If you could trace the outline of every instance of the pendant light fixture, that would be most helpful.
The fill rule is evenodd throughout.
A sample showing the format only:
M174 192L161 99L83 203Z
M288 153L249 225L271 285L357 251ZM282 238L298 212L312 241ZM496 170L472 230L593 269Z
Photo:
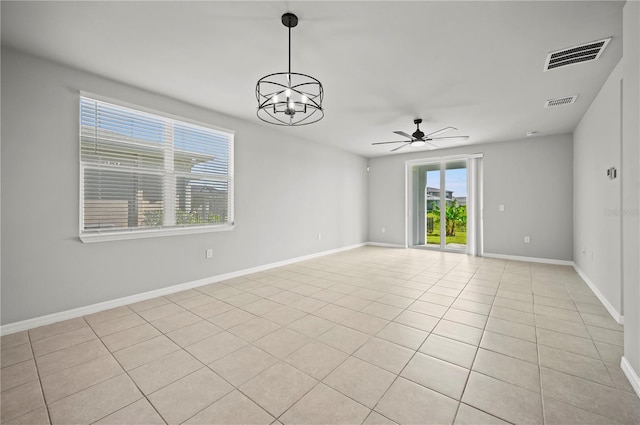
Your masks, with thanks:
M256 96L258 103L257 117L266 122L277 125L290 126L296 126L310 124L318 121L324 117L322 105L324 93L322 84L315 78L305 74L291 72L291 29L299 23L296 15L292 13L286 13L282 15L282 24L289 29L289 65L288 72L282 72L270 74L260 79L256 85Z

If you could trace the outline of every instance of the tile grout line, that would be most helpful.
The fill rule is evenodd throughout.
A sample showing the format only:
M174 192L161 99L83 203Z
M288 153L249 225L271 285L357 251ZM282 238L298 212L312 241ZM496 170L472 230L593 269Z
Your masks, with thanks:
M623 400L623 390L619 388L617 384L605 362L600 351L595 343L596 340L594 340L591 333L587 327L587 325L584 321L582 314L576 304L576 307L585 327L590 336L592 342L596 348L601 362L607 371L607 373L613 384L615 389L618 394L619 399ZM630 419L635 422L634 416L632 411L630 411L626 403L622 400L622 405L623 409ZM564 285L572 298L572 302L575 304L574 294L567 288L567 284L565 282ZM612 419L607 416L601 415L600 416L610 419ZM590 325L592 326L601 328L600 326L596 325ZM622 331L624 333L624 326Z
M347 354L347 357L338 365L334 368L327 374L325 376L322 380L318 380L318 383L306 393L299 399L286 409L277 419L281 418L285 413L295 406L302 397L307 394L314 388L321 383L326 386L342 395L359 404L370 410L369 414L363 419L363 423L370 416L378 402L382 399L388 390L393 384L399 375L400 374L395 374L396 376L385 392L379 399L374 406L374 408L368 408L370 407L364 405L360 402L359 401L354 399L350 396L341 392L341 391L334 388L323 382L327 377L343 364L350 358L353 357L358 360L379 368L381 367L376 365L375 365L367 361L354 356L354 353L367 343L370 339L376 337L376 335L369 335L363 332L361 333L365 334L368 337L366 341L357 348L355 349L353 353L347 353L339 349L337 350ZM341 323L333 322L336 325L319 335L312 339L315 341L321 343L323 342L317 341L317 338L325 334L330 331L334 328L339 325L345 327L349 329L353 329L349 327L342 324ZM345 296L338 299L341 299L345 297L351 295L349 294L345 294ZM388 372L390 372L383 368L380 369ZM421 297L426 291L421 291L422 293ZM407 308L406 307L403 311L403 312L407 310ZM354 329L356 331L361 332L360 330ZM373 301L369 304L371 304L377 301ZM418 299L416 298L415 297L414 302ZM358 312L360 312L356 310L352 311ZM390 323L394 320L392 320L388 322ZM292 365L291 366L295 368L295 367L296 366ZM334 303L330 303L331 306ZM377 299L382 298L381 296ZM397 315L402 314L401 312ZM425 339L427 338L429 333L428 333L426 338ZM303 371L302 371L300 372L307 373ZM379 414L381 413L377 412L375 412ZM345 307L343 308L347 308L349 307ZM320 316L316 316L314 317L318 317ZM375 317L377 316L373 316L371 317ZM296 368L296 370L300 370L298 369ZM409 278L407 281L410 280ZM410 305L413 304L412 302ZM417 350L413 350L416 351L417 353Z
M204 363L198 359L185 349L187 347L183 347L177 344L180 348L180 349L184 351L189 355L194 358L204 366L202 367L208 369L212 372L230 385L233 389L228 393L227 393L218 399L214 400L214 401L193 414L193 415L186 419L185 421L187 421L197 415L204 410L208 408L235 390L236 390L264 411L269 415L277 420L281 415L277 417L273 415L263 407L256 401L242 391L239 386L236 386L225 378L212 369L210 365L211 363L207 364ZM242 338L241 338L234 334L231 334L241 339L246 342L247 342L247 345L245 345L229 353L222 357L220 358L223 358L238 351L244 347L248 345L252 346L263 351L260 347L257 347L252 343L256 341L247 341ZM258 340L275 332L287 326L278 324L279 328L259 338L258 339ZM318 380L312 377L311 378L317 381L315 385L311 388L304 394L300 397L300 399L303 397L320 383L321 381ZM170 339L171 341L175 343L175 342L163 332L159 329L154 326L151 322L146 322L148 323L155 328L163 335ZM163 387L156 390L157 391L170 385L178 381L179 380L185 378L183 377L175 381L173 381L169 383ZM242 385L247 382L259 375L269 368L266 368L266 369L257 374L242 384L240 385ZM282 414L286 413L286 411L294 405L300 400L298 399L286 410ZM241 306L235 306L231 305L236 309L242 309L240 310L247 311L241 308L243 307ZM262 316L256 315L255 314L256 318L263 318L263 319L268 321L268 319L264 319ZM228 332L228 329L221 328L219 328L223 330L220 332ZM280 359L276 357L278 360L278 362L284 362L284 359ZM211 297L219 301L224 302L224 301L214 297ZM285 362L287 364L292 367L293 367L297 370L300 370L296 368L294 367L296 366L290 365L290 364ZM199 317L203 320L208 321L208 320L201 317L201 316L197 316ZM176 304L173 300L169 300L169 302ZM195 371L191 373L184 376L188 376L197 371ZM149 402L154 408L155 410L155 406L149 401ZM191 312L191 310L185 308L185 310ZM267 298L261 297L258 298L262 299L266 299ZM212 363L216 361L220 359L215 359ZM301 372L306 374L304 375L309 375L304 372L300 371ZM309 313L304 312L308 315L311 313ZM242 323L239 324L235 326L238 326L242 324ZM250 293L247 291L245 291L245 293ZM253 313L248 312L252 315ZM166 355L173 354L171 353L170 353ZM244 290L240 289L238 289L242 291ZM210 296L211 295L205 294L206 295ZM223 313L225 312L221 313L219 314L225 314ZM182 328L178 328L180 329L184 328L183 326ZM305 346L299 348L301 349ZM199 370L203 368L201 368L197 369ZM144 395L142 391L140 392ZM250 319L248 320L252 320L254 319ZM213 317L217 315L212 316ZM239 288L234 288L237 289ZM196 313L191 313L194 314ZM247 322L242 322L245 323ZM311 342L310 340L309 343ZM306 346L307 344L304 345ZM140 365L143 366L145 365ZM145 397L146 399L146 394Z
M286 361L285 358L280 359L277 356L278 362L282 362L287 365L314 379L316 382L312 387L296 400L275 419L278 420L297 404L297 403L315 388L319 385L322 384L355 402L372 411L372 409L358 401L323 382L326 378L350 358L354 356L341 350L331 346L327 344L326 345L335 349L347 355L345 359L336 366L321 379L318 379L310 375L306 372L300 369ZM324 343L316 340L317 338L332 330L338 325L345 326L341 324L336 322L331 322L335 325L313 338L304 335L311 340L298 349L288 355L294 354L313 342L324 344ZM248 395L243 392L239 387L235 387L238 391L244 395L253 402L264 410L266 411L258 402L254 400ZM369 339L371 339L372 335L367 335L368 339L355 350L356 351L368 342ZM243 385L263 373L267 368L242 384ZM312 315L321 319L331 321L321 317L313 315L313 312L306 314L308 315ZM344 294L345 295L338 299L341 299L351 294ZM249 344L255 347L254 343L249 341ZM288 326L286 325L282 325L282 329ZM328 305L332 305L334 303L328 303ZM257 348L263 351L260 347L256 347ZM303 316L302 318L298 319L299 320L307 316ZM356 359L364 361L360 359L356 357ZM271 413L267 411L271 416Z
M243 340L246 344L219 358L214 360L210 363L205 363L203 362L192 354L184 347L181 346L174 341L164 333L158 329L162 335L166 337L179 347L180 349L168 354L162 357L167 356L181 350L186 352L189 356L193 358L203 366L196 370L182 377L177 379L154 391L154 393L173 384L174 383L202 369L206 368L208 369L217 376L232 387L233 389L219 398L208 404L183 421L184 422L189 420L219 401L230 394L235 390L236 390L243 395L248 399L255 404L269 415L277 420L273 415L250 397L246 394L240 390L239 386L235 386L234 384L229 381L223 376L211 368L210 364L225 357L234 353L249 345L254 346L252 342L247 341L233 334L234 336ZM262 373L263 371L257 374L242 384L242 385ZM227 329L219 328L223 330L218 333L227 332L229 331ZM156 412L157 410L151 401L148 402L155 408ZM241 309L240 307L233 306L234 308ZM191 312L190 308L185 310ZM199 342L199 341L189 345L193 345ZM203 320L208 321L208 320L201 318ZM261 317L260 315L255 317ZM264 336L270 335L270 333ZM252 318L248 320L253 320ZM149 324L154 325L149 322ZM145 394L145 399L147 397ZM259 349L259 347L255 347ZM145 365L141 365L140 367ZM162 415L160 415L163 419ZM267 370L268 368L264 369ZM219 314L225 314L224 313ZM245 323L247 322L242 322ZM181 329L183 328L178 328ZM263 351L265 350L260 350Z
M138 385L121 363L105 344L100 337L96 334L97 338L105 349L118 365L119 365L123 372L133 384L143 397L137 399L126 405L114 411L109 413L104 416L93 421L92 424L101 420L109 416L126 408L144 398L148 403L165 423L166 424L167 422L161 414L157 410L153 404L148 399L145 393L140 389ZM80 391L83 391L94 386L107 381L105 380L88 387ZM140 317L148 323L144 318L138 315ZM88 327L92 326L87 322ZM135 315L138 313L134 311Z
M500 280L496 289L496 295L493 296L493 301L491 305L487 319L484 326L482 330L482 334L475 351L474 357L472 361L463 388L453 420L454 424L458 414L461 406L463 397L467 389L467 386L480 348L486 329L486 327L489 321L491 311L493 308L501 283L502 276L504 275L504 270L506 269L506 262L504 268L502 268L502 272L500 276ZM477 409L494 417L497 417L475 406L473 407ZM468 284L469 283L465 284L465 289ZM498 418L503 420L507 421L502 418ZM477 274L477 272L473 275Z
M118 364L121 368L123 372L130 380L135 386L142 395L142 397L115 411L110 413L94 422L96 422L112 414L122 410L136 402L144 398L148 403L165 423L167 423L164 417L157 409L155 405L150 401L148 397L131 376L128 371L121 363L114 354L116 352L111 352L106 346L102 340L102 338L96 335L100 341L107 351ZM177 344L169 337L152 323L140 315L135 311L131 309L133 313L137 315L148 324L158 331L160 335L164 336L177 346L179 347L179 349L153 360L152 361L158 360L168 356L180 350L185 351L188 355L192 357L203 366L199 368L174 381L173 381L162 387L153 392L155 392L160 390L175 382L188 376L202 369L208 365L203 364L200 360L196 358L184 348ZM144 340L115 351L120 351L143 343L151 339ZM168 303L162 305L157 307L161 307L170 303L171 303L180 307L183 308L183 307L171 300L167 299ZM147 364L152 362L147 362L130 370L134 370ZM167 317L171 317L175 315L170 315L162 318L156 319L159 320ZM186 312L191 310L185 309ZM176 314L183 313L181 312ZM152 307L151 309L156 307Z
M424 340L409 359L405 364L401 370L396 375L396 376L389 386L378 400L372 409L373 412L375 409L388 392L389 390L400 377L402 373L406 367L413 359L419 351L419 349L429 337L429 336L433 334L433 329L435 329L442 320L455 301L455 299L443 314L438 320L431 330L427 334ZM419 297L415 298L413 302L403 310L403 312L409 310L407 309L417 301L442 279L442 277L428 287ZM452 398L430 388L425 387L422 385L417 383L407 378L401 377L415 383L416 384L449 398ZM452 267L448 272L443 274L443 277L453 269ZM453 418L455 421L455 416L457 413L457 408ZM424 269L425 271L429 269L429 267ZM415 277L421 273L419 273L413 276ZM377 410L376 413L381 414ZM460 401L457 405L459 406ZM462 291L460 289L460 294ZM408 279L407 281L412 280ZM457 299L457 297L454 298ZM426 315L432 317L432 316ZM462 399L462 393L461 396Z
M396 375L391 383L383 393L378 399L374 405L370 412L364 420L363 423L371 414L371 412L375 412L384 417L394 422L396 422L379 412L375 410L375 409L388 392L389 390L399 378L406 365L410 363L420 347L418 347L414 352L407 362L400 371ZM403 309L401 313L399 313L397 317L403 313L409 309L407 308L412 305L432 287L436 283L431 284L427 290L421 291L422 293L420 296L415 298L413 302ZM431 331L427 332L426 337L420 345L421 346L431 334L433 329L438 325L436 323ZM421 273L421 271L413 276L414 277ZM426 271L429 267L427 267L422 271ZM408 279L405 283L411 280L412 279ZM418 328L413 328L416 329Z
M167 387L172 384L205 368L209 369L213 373L221 379L229 384L234 389L238 389L223 377L210 368L208 364L206 364L192 354L184 347L183 347L174 341L164 332L155 325L143 317L141 318L148 324L158 331L161 335L165 337L179 348L179 349L158 358L130 370L134 370L145 365L173 354L179 351L183 351L193 359L200 363L201 367L175 380L168 383L152 392L150 395ZM120 365L125 373L158 415L165 423L169 423L158 410L154 404L149 400L148 395L143 392L135 381L130 375L128 371L124 368L116 358L116 360ZM231 390L209 404L208 404L183 421L185 422L225 397L234 390ZM180 307L203 320L208 322L209 321L196 314L191 312L191 310L181 306L174 301L169 299L166 299L171 303ZM169 315L155 320L160 320L169 317L176 316L174 315ZM137 345L148 340L146 340L132 345L123 349ZM182 329L191 325L187 325L171 331ZM240 347L228 354L232 354L243 347ZM220 328L223 332L227 332L227 330ZM213 297L213 299L218 300L217 298ZM187 297L183 299L190 298L191 297ZM232 306L235 308L240 308L238 307ZM198 341L193 344L199 343ZM193 296L199 296L197 294ZM209 296L211 295L205 294L203 294ZM176 314L181 314L182 312ZM203 340L207 338L206 336Z
M144 398L148 403L165 423L168 423L165 419L151 402L136 382L130 375L129 373L121 363L116 357L113 352L108 349L100 337L98 338L108 352L121 368L123 372L135 386L142 396L141 398L137 399L125 406L124 406L117 410L108 414L103 417L98 419L91 423L94 423L128 407L129 406ZM148 340L146 340L132 345L128 347L137 345ZM159 358L167 357L165 356L169 355L174 353L173 352L165 355ZM199 368L195 371L200 370ZM147 320L143 318L143 320ZM131 369L133 370L137 368Z
M40 374L40 370L37 363L36 358L31 339L31 334L27 329L27 336L34 363L34 366L36 370L38 382L42 396L42 400L47 413L47 417L49 421L49 424L53 424L49 408L49 404L46 399L46 398L42 384L42 379ZM13 418L16 419L18 418Z
M102 383L119 376L119 375L107 378L74 392L63 397L50 403L46 399L42 385L42 378L40 377L40 373L36 362L36 367L40 384L42 391L43 397L49 416L50 423L52 423L49 408L51 404L58 402ZM101 339L95 332L89 323L86 321L85 316L81 316L82 319L90 330L91 330L98 341L104 346L104 344ZM115 361L116 361L123 371L123 374L127 372L122 367L117 360L109 350L105 347L107 354L98 357L103 357L110 356ZM58 350L45 354L46 355L53 353L82 344L93 340L89 340ZM65 370L77 366L86 364L96 359L90 359L92 360L85 361L78 364L61 370ZM59 334L55 336L62 335L68 332L66 332ZM34 355L34 364L35 362L35 353ZM98 420L103 419L99 418ZM115 412L111 412L110 414Z
M533 282L533 275L532 278L531 286L532 296L533 315L535 338L537 359L538 367L538 375L540 386L540 398L542 413L542 423L545 424L546 422L546 412L544 398L544 389L542 371L542 365L540 353L540 345L538 341L538 335L537 316L535 306L535 294Z
M543 414L543 423L546 423L546 411L544 399L544 390L542 374L542 365L540 353L540 347L546 345L538 343L537 326L536 318L538 314L534 313L534 322L536 325L536 344L538 357L539 377L540 381L541 399ZM577 378L586 380L593 383L605 386L607 386L597 381L580 376L564 371L549 367L549 369ZM600 361L605 369L614 386L613 389L619 394L620 391L613 380L610 372L604 363L598 350L599 359L593 359L597 361ZM554 397L549 397L553 399L589 413L595 414L604 418L611 419L607 416L601 415L597 413L575 406L571 403L567 403L563 400L559 400ZM571 302L575 305L575 300L572 292L565 281L562 285L571 298ZM568 311L575 311L579 314L581 321L580 323L586 328L586 324L576 305L576 310L565 309ZM589 336L591 336L587 339L594 343L594 341L587 329ZM535 291L534 294L533 304L535 313ZM563 349L551 347L553 349L564 351ZM623 402L623 409L627 409ZM542 315L548 317L553 317L555 316L550 316ZM565 319L557 318L561 320L567 320ZM560 308L559 306L554 308Z
M330 345L316 340L321 336L329 332L337 326L341 326L345 327L349 329L353 329L336 322L331 322L335 325L328 329L314 338L308 337L311 341L306 344L295 351L288 355L291 355L301 350L305 347L313 342L315 342L326 345L343 353L347 355L345 359L336 366L321 379L318 379L310 375L306 372L301 370L294 365L287 362L284 358L279 360L301 372L317 381L317 383L298 399L293 403L280 415L275 419L278 420L292 408L305 396L309 393L320 384L324 385L333 390L355 402L370 410L369 415L366 416L365 419L369 416L373 409L369 407L354 399L350 396L341 392L340 390L336 389L325 383L323 381L350 358L352 357L376 367L379 367L356 357L352 354L359 349L367 343L375 335L367 335L368 337L366 341L357 348L350 354ZM313 316L326 320L331 321L318 316L317 316ZM313 315L313 313L309 313L306 315ZM259 404L253 400L255 404ZM244 394L249 398L249 395ZM256 376L247 381L248 382ZM260 372L257 376L263 372ZM238 388L239 392L241 390ZM349 294L344 295L348 296ZM340 299L345 298L341 297Z

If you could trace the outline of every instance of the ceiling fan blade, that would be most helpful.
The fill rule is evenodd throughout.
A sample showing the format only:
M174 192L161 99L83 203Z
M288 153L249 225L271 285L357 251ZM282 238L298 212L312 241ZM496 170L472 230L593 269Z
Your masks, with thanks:
M450 137L436 137L426 139L428 140L444 140L455 141L453 140L465 141L469 139L469 136L454 136Z
M446 132L452 130L457 130L457 128L449 126L447 127L446 127L428 134L424 137L430 138L429 137Z
M396 141L378 142L372 143L372 145L386 144L397 143L411 143L406 141L402 140L404 141Z
M406 137L410 139L413 139L413 136L410 135L405 132L401 131L394 131L393 133Z
M405 144L391 150L390 152L393 152L403 148L411 144L411 142L409 142L405 143Z

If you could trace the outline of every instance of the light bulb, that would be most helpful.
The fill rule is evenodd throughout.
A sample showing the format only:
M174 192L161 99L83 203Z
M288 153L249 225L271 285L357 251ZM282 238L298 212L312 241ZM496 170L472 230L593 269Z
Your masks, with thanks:
M291 95L291 91L290 89L286 89L285 94L285 95L288 99Z
M302 103L306 104L308 99L307 98L305 95L302 95L301 98Z
M278 103L279 99L278 100L278 96L277 94L273 96L272 99L273 103Z
M295 106L293 102L289 102L289 109L294 110L295 108Z
M425 145L425 141L419 140L415 140L411 142L411 146L416 147L424 146Z

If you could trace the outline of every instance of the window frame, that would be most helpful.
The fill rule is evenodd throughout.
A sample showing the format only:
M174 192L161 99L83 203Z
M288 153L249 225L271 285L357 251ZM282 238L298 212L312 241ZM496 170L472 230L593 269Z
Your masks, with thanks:
M106 97L83 91L79 91L77 100L78 114L78 145L79 181L78 188L79 210L78 231L79 239L84 243L102 242L193 234L226 231L232 231L235 226L235 172L234 167L235 145L235 132L226 128L145 107L127 102ZM93 232L86 232L84 228L84 182L85 168L92 168L82 162L82 123L80 117L80 110L82 98L109 103L117 106L155 115L161 118L201 127L229 134L229 143L227 166L228 166L227 179L229 188L228 195L228 219L226 223L202 225L159 227L146 227L122 229L116 231L108 230ZM161 175L163 179L168 175L164 172Z

